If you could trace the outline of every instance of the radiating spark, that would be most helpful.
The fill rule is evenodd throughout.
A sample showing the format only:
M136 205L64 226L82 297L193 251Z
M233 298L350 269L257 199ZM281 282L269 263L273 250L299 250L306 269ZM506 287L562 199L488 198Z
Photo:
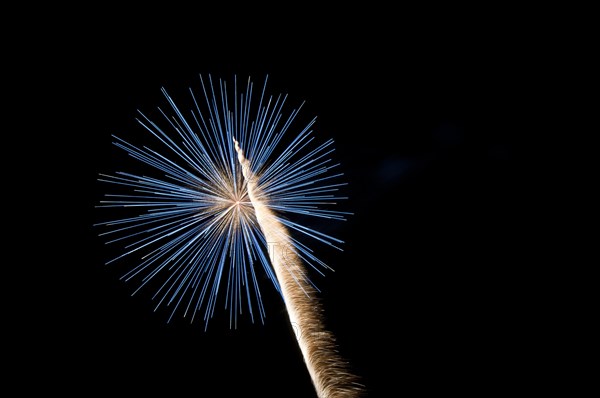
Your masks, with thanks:
M338 163L332 162L333 140L318 143L312 129L316 118L299 130L294 122L302 106L285 113L287 95L269 96L266 89L268 77L258 92L249 78L244 89L239 91L237 77L230 88L225 81L200 78L201 99L189 88L191 109L183 109L162 89L168 108L159 110L161 116L157 122L140 111L137 121L155 141L157 149L148 145L138 146L114 135L114 145L128 154L147 174L134 171L119 171L113 174L101 174L99 180L113 187L114 192L107 194L98 207L127 209L128 215L95 224L104 230L100 234L109 244L120 245L122 252L107 263L126 261L134 266L122 276L124 280L138 282L137 291L152 286L157 308L164 305L171 308L169 320L179 311L192 320L201 316L207 327L221 298L230 315L230 327L237 327L238 316L247 311L253 323L257 317L264 322L265 312L259 287L260 273L264 272L278 291L283 292L269 256L269 240L257 221L256 199L291 233L286 244L307 265L318 272L330 268L313 253L312 245L319 242L340 250L343 241L303 224L304 217L326 220L344 220L349 213L332 209L337 202L346 198L338 193L344 185ZM249 172L245 179L235 146L244 148ZM305 271L294 276L301 287L312 286ZM248 178L255 189L255 202L249 198Z

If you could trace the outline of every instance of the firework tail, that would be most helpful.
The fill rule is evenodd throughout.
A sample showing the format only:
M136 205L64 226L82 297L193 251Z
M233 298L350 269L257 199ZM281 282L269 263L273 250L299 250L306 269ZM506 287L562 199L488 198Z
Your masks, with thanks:
M238 142L234 140L239 161L242 167L242 172L247 183L247 192L255 212L257 221L269 245L269 256L279 283L288 314L313 384L320 398L347 397L359 397L360 389L355 377L349 370L347 365L337 352L334 335L325 329L321 317L322 308L318 301L314 287L308 282L302 262L296 253L286 228L268 207L268 198L261 193L249 164Z

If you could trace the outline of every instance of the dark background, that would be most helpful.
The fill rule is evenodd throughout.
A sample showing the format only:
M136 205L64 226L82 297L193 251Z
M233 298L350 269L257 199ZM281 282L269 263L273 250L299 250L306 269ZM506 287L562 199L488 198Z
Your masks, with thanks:
M129 296L135 287L117 279L128 266L104 266L111 253L92 225L103 218L95 207L107 187L96 180L99 173L111 173L117 162L110 134L132 137L145 133L135 124L136 111L165 105L159 88L166 87L176 101L187 101L187 87L200 90L198 74L226 79L251 77L258 85L268 73L270 94L289 93L292 106L306 100L303 115L317 117L316 136L336 139L336 154L349 183L344 208L355 213L335 231L345 242L343 253L324 252L322 256L336 271L315 280L321 289L327 327L336 335L342 356L348 360L372 397L403 395L407 392L493 392L508 389L523 376L518 363L510 364L520 325L513 310L519 288L514 249L521 244L516 217L521 186L516 161L520 143L514 126L528 92L515 93L515 80L527 73L519 51L512 47L503 25L469 24L442 17L409 26L394 18L373 19L373 28L349 21L332 26L325 22L295 26L259 24L252 30L247 23L223 32L217 23L180 29L180 25L125 20L117 27L109 21L85 27L84 46L69 42L69 60L54 77L52 90L62 90L58 116L59 148L51 164L58 164L55 220L65 233L50 237L51 251L59 259L57 269L41 274L52 280L42 302L46 315L38 322L50 331L42 341L41 368L53 369L60 375L47 381L61 390L142 395L165 390L172 396L315 396L281 300L273 291L265 291L266 321L263 325L242 321L237 330L229 330L226 310L219 311L205 332L203 323L177 318L167 325L168 311L154 311L149 295Z

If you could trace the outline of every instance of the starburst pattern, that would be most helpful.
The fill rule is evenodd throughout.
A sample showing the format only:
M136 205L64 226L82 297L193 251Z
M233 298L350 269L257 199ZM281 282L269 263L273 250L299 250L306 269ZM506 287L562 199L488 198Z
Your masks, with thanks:
M157 149L149 145L137 146L115 136L114 145L124 151L149 173L119 171L113 174L101 174L99 180L112 186L114 190L97 206L106 209L125 208L128 215L97 223L107 243L120 245L122 253L107 262L126 261L134 265L122 278L128 281L138 280L136 292L150 284L155 290L153 297L158 306L171 306L169 321L178 310L193 320L200 312L205 324L211 318L221 295L230 314L230 327L237 327L237 316L246 308L253 322L257 316L263 322L265 313L256 272L264 272L281 294L281 289L269 258L270 245L257 222L253 204L248 197L248 182L244 178L235 147L238 143L244 149L261 202L290 233L290 245L295 255L319 273L329 267L315 255L311 247L318 242L341 250L342 241L302 222L309 218L344 220L349 213L331 209L342 198L338 191L344 184L338 165L331 160L333 141L316 142L313 132L314 118L299 130L294 124L301 107L285 112L287 95L267 95L267 77L257 95L252 81L248 78L244 90L238 91L237 77L230 88L224 80L213 81L210 75L207 81L199 76L203 99L199 100L190 87L190 109L181 109L163 88L162 92L168 105L167 112L159 107L160 123L140 112L137 121L153 138ZM310 284L306 274L294 276Z

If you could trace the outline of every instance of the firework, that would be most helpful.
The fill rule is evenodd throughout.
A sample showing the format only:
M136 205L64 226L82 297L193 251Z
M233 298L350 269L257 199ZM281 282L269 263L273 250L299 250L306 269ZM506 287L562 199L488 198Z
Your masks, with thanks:
M169 106L169 112L160 109L162 125L141 114L137 121L159 142L160 150L135 145L115 136L114 144L156 174L150 175L125 171L99 177L101 181L111 184L119 192L106 195L99 207L126 208L135 213L97 224L107 229L100 234L110 243L122 245L123 252L108 263L133 258L136 264L122 278L139 281L137 290L153 285L156 308L163 305L171 308L169 320L179 311L193 320L200 313L207 326L221 296L230 315L230 327L236 327L239 315L246 309L252 320L264 321L265 311L260 292L258 272L264 272L282 296L310 375L320 397L356 396L360 389L335 349L334 336L324 328L316 287L308 276L308 268L320 273L330 268L313 253L312 244L325 244L341 251L342 241L301 221L309 219L344 221L349 213L333 209L337 202L345 198L338 193L344 185L338 163L332 162L333 140L317 143L312 130L314 118L299 131L294 131L294 121L303 105L284 116L287 95L270 96L266 94L267 79L256 94L250 78L239 92L237 78L230 88L225 81L214 82L210 75L207 82L201 76L202 102L190 88L191 109L184 111L162 90Z

